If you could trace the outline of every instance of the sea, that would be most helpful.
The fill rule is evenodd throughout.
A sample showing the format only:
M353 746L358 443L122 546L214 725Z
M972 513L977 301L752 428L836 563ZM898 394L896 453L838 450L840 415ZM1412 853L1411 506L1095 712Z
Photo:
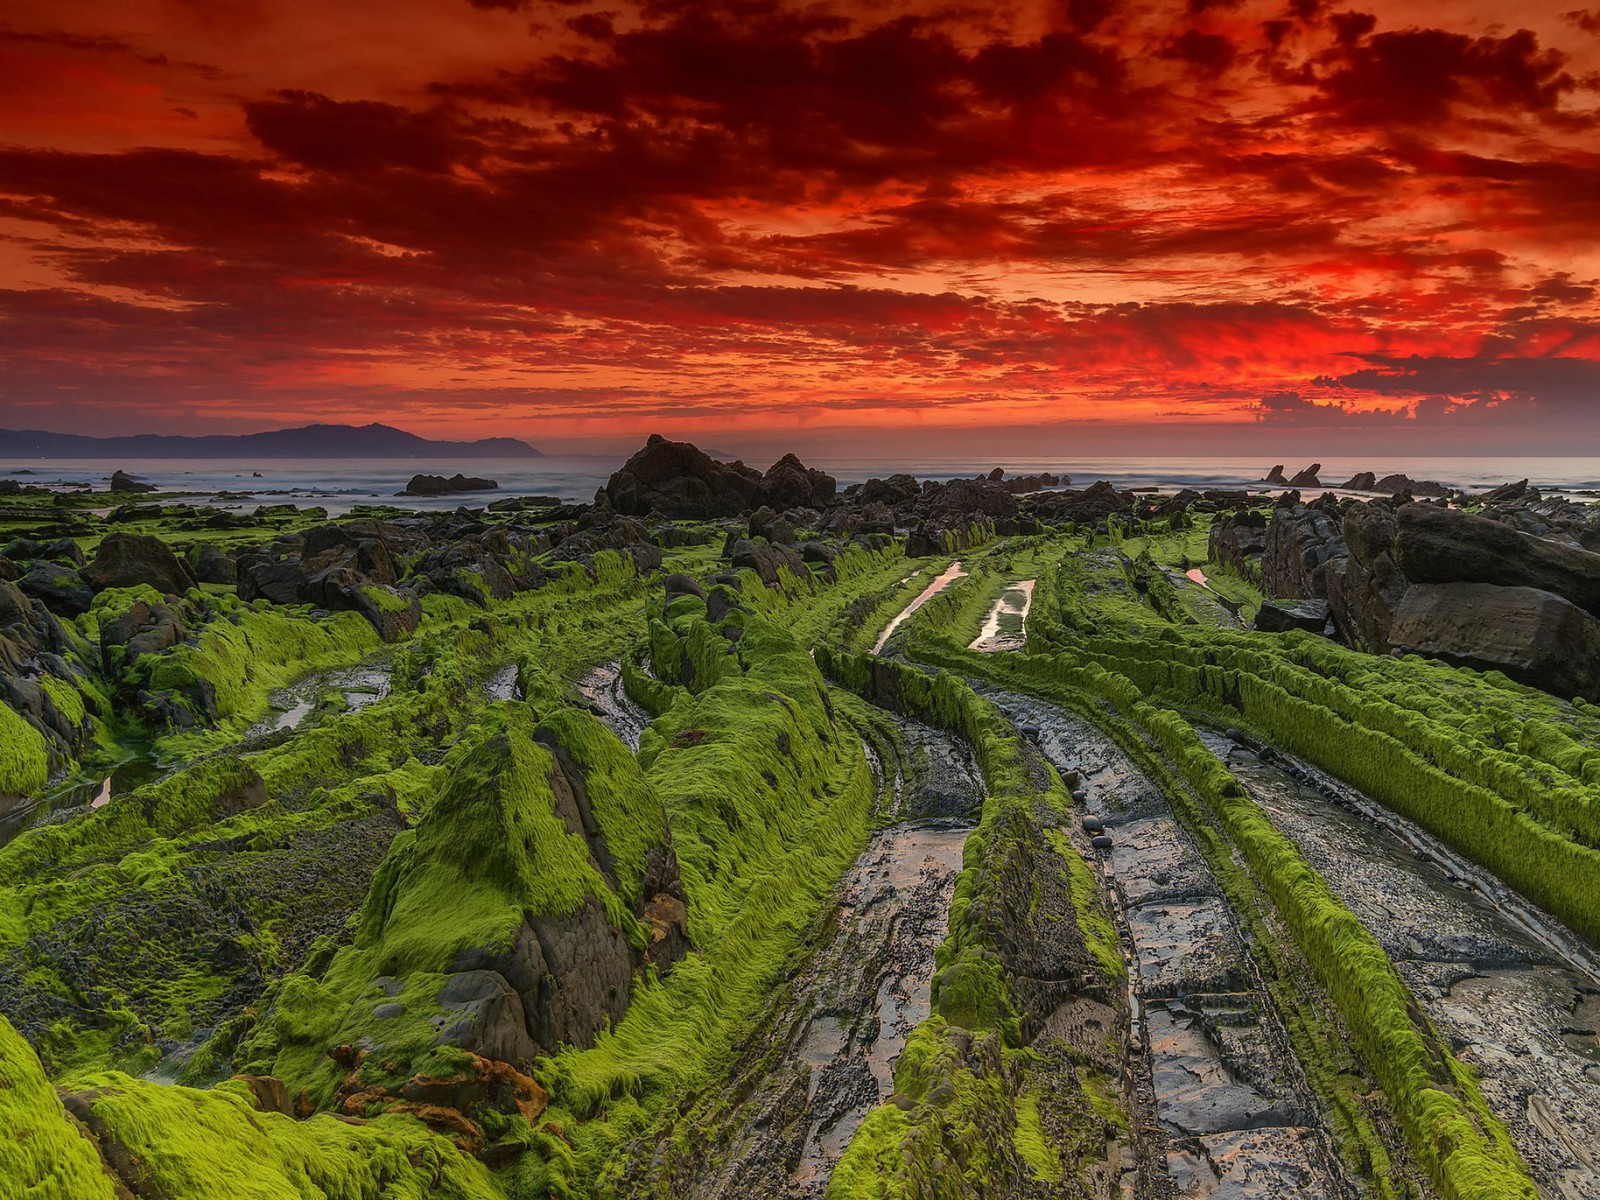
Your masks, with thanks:
M88 460L0 460L0 477L47 486L84 486L105 491L113 469L123 470L167 493L228 509L248 511L261 504L319 505L335 516L360 505L386 504L417 510L450 510L460 506L480 507L499 498L546 494L571 502L590 501L627 456L549 455L538 458L449 460L413 459L265 459L251 463L212 459ZM1168 493L1182 488L1244 488L1258 485L1274 463L1263 458L1058 458L1019 461L819 457L806 463L832 473L842 486L896 473L937 480L986 474L998 465L1010 475L1050 472L1069 478L1074 489L1105 479L1120 488L1149 488ZM1526 478L1546 491L1586 499L1600 498L1600 457L1433 457L1346 459L1324 462L1320 479L1334 486L1367 469L1379 476L1398 472L1472 491ZM495 490L427 498L398 496L412 476L420 472L449 475L459 472L496 481ZM1309 464L1285 462L1288 477ZM764 470L768 462L748 464Z

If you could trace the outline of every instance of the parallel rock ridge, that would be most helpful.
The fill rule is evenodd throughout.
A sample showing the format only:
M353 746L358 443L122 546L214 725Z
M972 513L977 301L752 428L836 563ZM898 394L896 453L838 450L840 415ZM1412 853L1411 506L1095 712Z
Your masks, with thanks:
M1480 495L1367 471L1331 488L1318 463L1247 489L1077 487L1056 472L927 480L900 473L849 486L787 454L762 470L654 436L585 505L520 495L437 513L373 506L340 518L286 504L245 511L18 487L0 501L0 1196L516 1200L602 1196L623 1200L1165 1200L1176 1197L1477 1200L1600 1192L1600 751L1600 509L1517 481ZM417 476L427 494L493 487L492 480Z

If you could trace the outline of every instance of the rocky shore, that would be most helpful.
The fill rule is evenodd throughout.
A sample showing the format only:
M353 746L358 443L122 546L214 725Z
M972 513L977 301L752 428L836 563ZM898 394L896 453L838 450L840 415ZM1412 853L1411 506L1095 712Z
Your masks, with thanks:
M503 1200L556 1196L897 1198L1520 1197L1591 1187L1589 1114L1600 1098L1600 510L1517 481L1478 496L1370 471L1329 487L1318 466L1268 472L1265 490L1134 491L1053 475L873 479L849 486L787 454L762 470L654 436L585 504L518 495L448 511L206 508L114 481L119 501L17 483L0 509L0 1193L47 1197L440 1196ZM492 480L418 476L425 495L492 489Z

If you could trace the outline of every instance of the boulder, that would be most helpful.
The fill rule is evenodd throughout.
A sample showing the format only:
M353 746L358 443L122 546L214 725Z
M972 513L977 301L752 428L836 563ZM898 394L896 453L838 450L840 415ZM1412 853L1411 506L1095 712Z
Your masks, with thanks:
M1342 521L1339 508L1330 495L1311 505L1281 502L1273 511L1260 562L1262 583L1271 595L1325 599L1327 593L1325 578L1329 563L1348 554L1341 532Z
M234 557L213 543L201 542L192 549L189 556L191 568L198 582L216 585L234 585L237 580L237 569Z
M1558 594L1530 587L1457 582L1437 584L1416 584L1408 589L1395 614L1388 639L1395 652L1417 652L1460 666L1500 671L1517 681L1563 695L1600 699L1600 620Z
M834 477L817 469L807 468L794 454L786 454L772 465L761 479L760 492L766 503L779 510L798 507L823 508L833 503L838 487Z
M792 547L740 538L734 545L732 551L732 564L735 569L752 569L767 587L778 587L780 582L779 569L786 566L793 575L804 578L808 572L800 555Z
M1396 562L1393 547L1396 518L1394 505L1387 501L1354 504L1344 516L1342 528L1346 549L1345 555L1331 560L1326 566L1324 577L1332 617L1342 639L1356 648L1379 654L1389 651L1388 633L1395 611L1409 585Z
M681 573L668 574L664 581L664 592L668 601L680 595L692 595L704 601L707 594L705 588L692 576Z
M1358 473L1341 486L1344 490L1367 491L1376 491L1376 475L1370 471Z
M1208 557L1213 561L1226 563L1247 578L1255 578L1267 538L1267 516L1254 508L1238 512L1220 516L1213 522L1208 541Z
M187 563L177 557L166 543L155 536L117 531L107 536L101 543L92 562L82 573L85 579L96 592L109 588L148 585L165 594L183 594L196 585L196 580Z
M1284 467L1281 463L1273 466L1261 482L1282 486L1288 486L1288 481L1284 474Z
M1256 616L1254 626L1256 630L1268 632L1285 632L1298 629L1320 634L1326 629L1331 611L1327 600L1268 600L1263 603Z
M1320 463L1314 463L1288 480L1288 486L1294 488L1320 488L1319 472L1322 468Z
M1600 554L1547 541L1486 518L1432 505L1414 504L1399 507L1394 538L1394 559L1407 580L1414 583L1474 582L1539 589L1553 592L1591 613L1600 614Z

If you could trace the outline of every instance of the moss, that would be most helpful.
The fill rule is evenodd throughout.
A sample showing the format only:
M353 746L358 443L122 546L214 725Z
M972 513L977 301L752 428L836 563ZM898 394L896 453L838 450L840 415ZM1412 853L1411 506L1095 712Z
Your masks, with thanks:
M43 736L9 707L0 702L0 795L28 796L42 789L49 777L49 752Z
M1532 1196L1536 1194L1505 1132L1416 1006L1382 948L1304 861L1294 844L1277 830L1179 715L1148 705L1133 682L1094 665L1079 667L1064 657L1035 657L976 663L975 669L1076 709L1107 728L1137 756L1149 760L1150 750L1106 712L1107 706L1156 743L1215 816L1286 923L1300 948L1347 1022L1367 1064L1381 1083L1412 1149L1450 1199ZM919 647L938 661L970 661L954 645L928 638Z
M354 612L340 613L318 620L280 610L258 610L226 596L209 599L213 614L192 645L183 643L161 654L144 656L135 664L138 685L147 689L183 692L196 687L207 688L214 697L217 714L225 720L245 721L257 718L266 710L269 693L318 668L354 663L377 648L379 641L369 622Z
M892 1103L874 1108L862 1122L834 1170L826 1192L826 1200L887 1200L900 1194L895 1185L904 1170L903 1144L911 1129L911 1119L904 1110Z
M435 995L462 951L508 951L515 933L527 917L573 915L593 896L638 946L646 940L628 904L614 892L600 872L582 835L570 831L558 812L551 779L557 768L550 750L536 740L536 719L525 707L508 703L487 709L483 721L443 765L444 788L415 830L397 836L367 895L351 944L337 952L323 979L296 977L286 986L253 1053L274 1055L276 1071L325 1103L337 1073L323 1055L333 1043L379 1045L399 1069L434 1052ZM580 756L603 766L590 800L604 827L617 828L655 804L652 826L657 837L665 833L658 800L607 749L596 744L605 734L588 714L574 714L559 721L559 731L581 745ZM372 984L382 976L404 980L404 1018L376 1019L372 1010L390 998ZM643 866L643 835L633 830L621 849L636 893ZM619 798L632 806L632 813L610 811Z
M1040 1111L1040 1095L1031 1089L1019 1097L1016 1103L1016 1129L1013 1140L1019 1154L1038 1180L1048 1183L1060 1183L1064 1176L1064 1170L1059 1154L1046 1138ZM1105 1094L1101 1093L1096 1098L1103 1100Z
M139 1165L142 1189L175 1200L285 1200L289 1197L336 1200L504 1200L505 1195L487 1169L448 1140L407 1117L383 1117L364 1125L351 1125L322 1114L303 1121L254 1108L243 1085L232 1084L205 1091L180 1086L151 1084L113 1073L74 1081L89 1094L94 1122Z
M20 1200L114 1200L115 1193L110 1179L104 1174L96 1148L68 1118L35 1053L0 1014L0 1192Z
M1127 965L1122 955L1117 931L1105 909L1092 869L1082 856L1075 851L1065 833L1059 829L1053 828L1045 831L1050 843L1066 864L1073 904L1086 945L1108 981L1116 981L1126 977Z

